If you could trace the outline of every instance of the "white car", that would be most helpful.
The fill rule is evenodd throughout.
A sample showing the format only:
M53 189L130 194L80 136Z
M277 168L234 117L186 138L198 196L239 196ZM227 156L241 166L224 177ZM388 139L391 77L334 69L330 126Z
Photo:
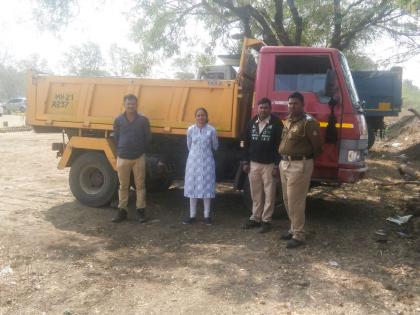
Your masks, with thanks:
M3 116L4 113L3 104L0 103L0 117Z

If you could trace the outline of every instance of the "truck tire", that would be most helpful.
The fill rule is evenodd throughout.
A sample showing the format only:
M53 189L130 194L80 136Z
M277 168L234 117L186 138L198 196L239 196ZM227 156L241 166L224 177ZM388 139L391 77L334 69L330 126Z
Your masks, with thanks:
M368 131L368 149L370 150L373 145L374 145L376 137L376 130L371 128L369 128Z
M116 195L119 183L117 174L111 166L103 153L95 152L88 152L81 155L72 163L69 176L69 182L70 188L73 194L82 204L93 207L100 207L108 204L113 200Z

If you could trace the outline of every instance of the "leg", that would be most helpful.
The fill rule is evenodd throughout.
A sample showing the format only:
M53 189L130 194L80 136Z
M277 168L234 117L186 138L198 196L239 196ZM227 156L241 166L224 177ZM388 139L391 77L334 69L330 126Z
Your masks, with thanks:
M145 155L144 153L140 158L136 159L134 164L133 171L134 179L136 187L136 208L139 209L145 209L146 207L146 198L145 179L146 173L145 175L146 170Z
M269 164L264 166L262 176L263 186L265 198L264 206L262 216L262 222L270 222L273 214L275 202L275 197L276 181L273 177L272 173L274 168L274 164Z
M190 198L190 218L195 218L196 216L196 211L197 213L196 207L197 209L197 204L198 198Z
M290 165L291 164L287 161L281 161L279 166L280 174L282 189L283 200L285 208L289 218L289 221L291 221L289 212L288 201L287 189L288 183L288 169ZM285 234L284 239L288 239L291 235L293 235L292 225L291 224L288 233L290 235L286 235Z
M119 186L119 203L118 208L127 210L130 179L131 172L133 164L131 160L125 159L117 158L117 171L120 185Z
M125 159L117 158L117 171L119 179L120 184L119 189L119 203L118 207L119 209L116 215L111 220L116 223L123 221L127 218L127 213L128 199L130 179L131 172L132 166L132 161Z
M213 198L203 198L204 208L204 221L206 225L212 225L211 212L211 199Z
M304 241L305 237L304 230L305 218L306 198L313 169L313 160L305 160L301 161L294 161L290 169L290 179L288 180L287 187L289 214L291 221L293 233L293 238L300 241Z
M189 216L188 216L181 222L184 224L191 224L195 222L196 214L197 210L197 204L198 198L189 198L190 207L190 211Z
M264 199L263 190L263 184L261 170L261 164L253 162L251 162L250 172L249 175L249 179L251 194L252 202L253 200L252 213L250 219L257 222L261 222L261 217L263 210L263 197Z

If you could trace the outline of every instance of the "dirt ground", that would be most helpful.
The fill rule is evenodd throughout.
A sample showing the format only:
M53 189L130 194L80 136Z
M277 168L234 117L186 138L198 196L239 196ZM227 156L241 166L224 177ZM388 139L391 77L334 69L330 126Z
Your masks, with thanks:
M182 190L175 186L167 192L148 196L149 223L142 225L135 223L133 211L128 222L117 224L110 223L114 208L87 208L75 200L68 188L68 171L56 170L57 160L50 144L61 140L61 135L26 132L0 134L0 314L311 314L420 314L420 251L419 238L413 225L400 229L384 220L390 215L403 212L409 196L419 196L419 185L382 186L377 183L402 180L396 169L398 156L405 151L414 162L413 167L419 171L418 142L412 143L412 137L419 139L420 122L411 122L412 128L390 140L377 142L369 155L370 171L366 179L354 185L345 185L339 188L319 187L312 190L307 205L307 246L296 250L286 250L278 235L288 227L287 218L277 212L273 231L264 235L238 228L249 215L243 206L241 196L226 186L221 185L215 203L215 225L210 227L200 224L185 226L180 223L187 207ZM379 229L387 231L386 242L378 243L374 232Z

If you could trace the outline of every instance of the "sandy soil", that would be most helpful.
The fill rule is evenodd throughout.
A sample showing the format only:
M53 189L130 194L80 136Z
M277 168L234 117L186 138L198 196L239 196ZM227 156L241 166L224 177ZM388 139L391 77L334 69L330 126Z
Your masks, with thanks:
M83 206L75 200L68 189L68 171L59 171L51 143L60 141L61 136L23 132L0 134L0 314L256 314L420 314L420 254L419 237L412 228L403 229L409 237L400 237L396 227L384 221L391 214L404 212L407 197L419 195L418 185L377 186L379 182L401 180L396 168L398 155L406 147L396 148L385 142L376 143L369 159L370 172L368 178L354 185L345 185L340 188L320 187L313 190L308 200L307 222L308 240L306 247L292 251L286 250L278 235L288 227L286 216L276 213L273 231L265 235L239 229L248 214L242 204L241 196L222 185L215 201L215 226L209 227L199 223L190 227L179 224L188 206L181 189L174 187L167 192L148 196L148 211L151 221L145 225L136 224L132 211L130 221L117 225L110 222L115 209L107 208L96 209ZM387 231L387 243L377 243L374 233L378 228ZM413 167L420 168L417 161Z

